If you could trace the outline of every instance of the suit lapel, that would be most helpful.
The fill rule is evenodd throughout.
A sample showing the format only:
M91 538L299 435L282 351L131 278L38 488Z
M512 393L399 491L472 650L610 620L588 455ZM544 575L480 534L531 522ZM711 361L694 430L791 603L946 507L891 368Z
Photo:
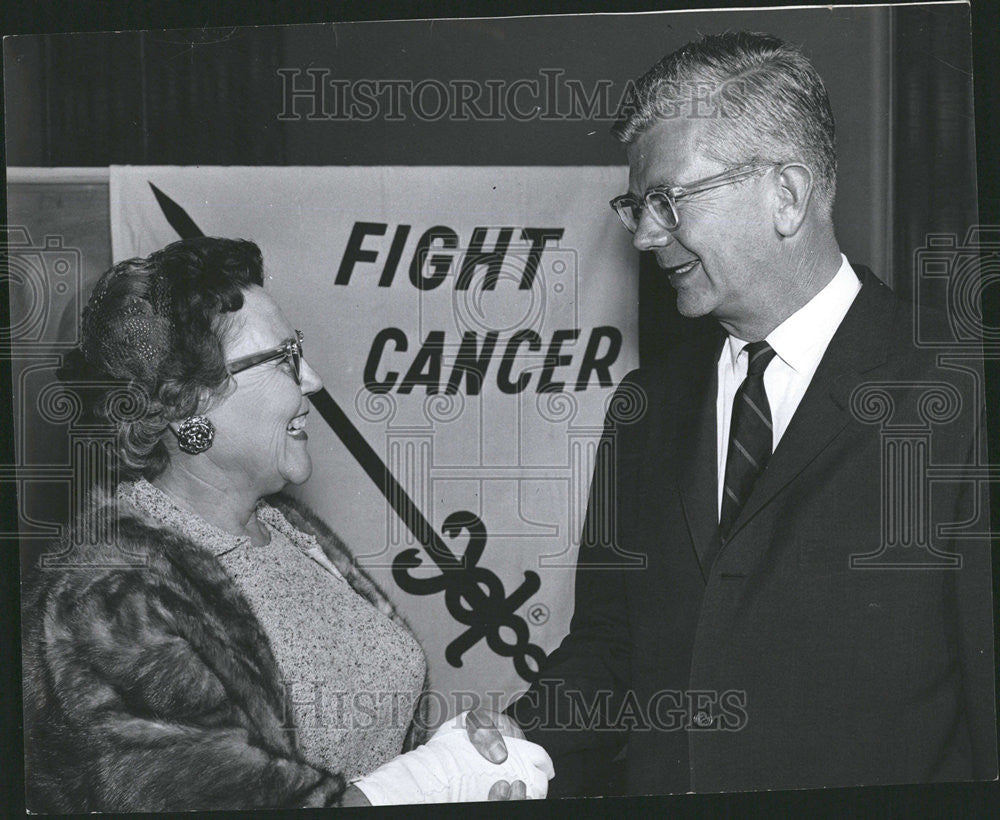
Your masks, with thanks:
M720 331L699 339L695 350L685 360L686 372L677 382L684 386L675 393L675 411L678 422L677 466L676 473L679 493L690 535L703 576L707 580L706 558L716 552L718 537L717 436L716 409L718 358L725 335Z
M855 269L861 274L862 288L830 343L810 384L766 468L759 478L730 533L730 539L831 443L850 421L849 397L865 372L885 361L885 333L895 301L891 291L868 270L858 265Z

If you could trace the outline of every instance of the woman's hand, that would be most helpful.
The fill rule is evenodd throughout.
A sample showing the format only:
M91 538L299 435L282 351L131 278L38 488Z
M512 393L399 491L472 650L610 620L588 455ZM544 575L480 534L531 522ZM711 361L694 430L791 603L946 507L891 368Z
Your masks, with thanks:
M510 734L505 744L497 724L503 724L509 732L513 727L497 716L478 714L469 721L465 712L440 727L425 744L388 762L356 782L372 805L411 803L454 802L545 798L548 782L554 775L551 760L542 747ZM503 762L492 762L502 755Z

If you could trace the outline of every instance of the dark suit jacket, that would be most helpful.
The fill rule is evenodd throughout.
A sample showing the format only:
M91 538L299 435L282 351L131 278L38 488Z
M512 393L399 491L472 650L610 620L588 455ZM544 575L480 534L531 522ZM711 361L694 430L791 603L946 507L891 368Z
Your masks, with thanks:
M783 437L713 564L704 565L717 534L716 402L720 330L678 344L655 366L630 373L613 401L598 460L578 562L575 611L570 633L544 666L538 683L508 710L553 757L557 771L549 795L602 792L611 758L625 746L625 793L702 792L996 778L997 770L987 487L937 468L984 463L980 362L960 357L949 365L913 342L912 310L868 271L861 272L862 288L833 340ZM852 557L874 554L867 565L852 566Z

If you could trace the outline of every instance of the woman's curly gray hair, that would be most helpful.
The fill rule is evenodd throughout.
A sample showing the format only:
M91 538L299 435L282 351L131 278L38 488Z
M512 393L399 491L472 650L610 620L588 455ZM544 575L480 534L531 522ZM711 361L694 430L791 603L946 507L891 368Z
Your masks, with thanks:
M146 257L118 262L99 279L83 312L81 343L67 358L59 374L61 381L84 394L91 422L110 427L115 435L118 479L151 478L163 471L170 458L162 439L169 422L186 418L204 407L206 400L223 394L229 380L222 346L228 315L243 307L245 289L263 283L261 252L255 244L246 240L203 237L178 241ZM132 396L129 413L116 412L123 384Z

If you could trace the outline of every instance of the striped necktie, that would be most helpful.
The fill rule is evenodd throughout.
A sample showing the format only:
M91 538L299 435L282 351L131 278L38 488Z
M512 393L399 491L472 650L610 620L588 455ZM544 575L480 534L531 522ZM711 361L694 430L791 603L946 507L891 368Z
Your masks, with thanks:
M719 528L720 538L725 539L749 495L757 478L764 469L771 455L773 435L770 410L762 379L766 368L776 354L765 340L749 344L744 348L748 355L748 371L735 396L732 413Z

